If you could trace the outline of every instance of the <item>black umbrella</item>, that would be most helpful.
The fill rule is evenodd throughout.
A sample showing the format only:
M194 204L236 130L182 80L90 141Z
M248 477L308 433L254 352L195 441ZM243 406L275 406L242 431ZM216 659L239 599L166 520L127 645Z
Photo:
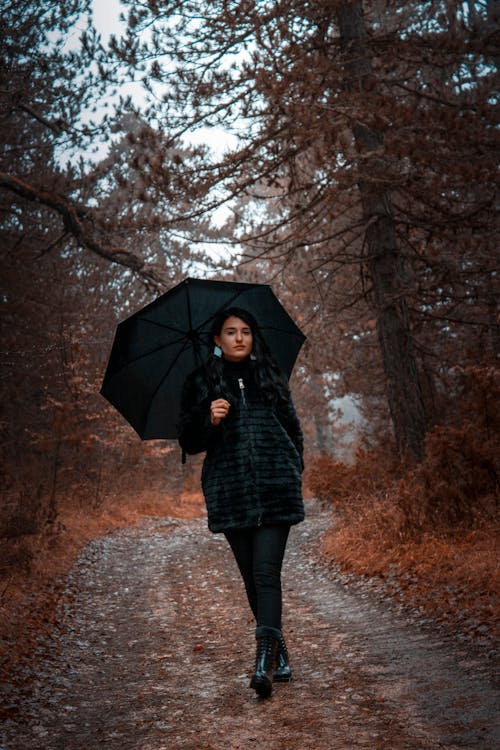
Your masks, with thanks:
M164 439L177 437L176 423L178 419L182 389L186 377L206 359L213 348L210 331L215 314L229 307L237 306L253 314L265 340L277 363L289 377L305 337L278 300L269 285L194 279L188 278L118 325L101 392L129 422L142 439Z

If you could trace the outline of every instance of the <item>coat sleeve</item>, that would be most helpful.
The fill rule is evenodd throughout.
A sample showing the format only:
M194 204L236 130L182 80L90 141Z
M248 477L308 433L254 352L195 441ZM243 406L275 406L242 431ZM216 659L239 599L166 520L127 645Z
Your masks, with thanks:
M210 402L208 398L200 401L199 387L195 376L189 376L185 382L181 399L181 407L178 425L178 441L184 453L194 454L206 451L217 432L217 428L210 421Z
M303 449L303 435L298 417L297 415L290 395L286 402L280 402L277 408L277 415L279 420L291 439L299 455L301 463L301 470L304 470Z

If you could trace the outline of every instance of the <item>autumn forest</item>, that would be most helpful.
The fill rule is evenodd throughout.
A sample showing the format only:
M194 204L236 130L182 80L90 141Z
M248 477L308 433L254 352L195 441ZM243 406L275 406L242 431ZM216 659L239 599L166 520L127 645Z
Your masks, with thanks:
M334 510L337 521L323 541L323 552L344 570L384 577L389 570L418 576L410 594L437 616L454 615L439 592L451 586L458 604L474 606L480 624L499 622L493 601L500 467L500 281L498 163L499 8L497 2L288 0L122 0L122 22L108 39L94 27L91 0L2 2L0 213L1 217L2 502L0 512L2 604L19 602L25 581L41 575L49 560L116 523L132 523L139 514L197 514L200 462L196 457L183 466L176 441L142 441L99 393L117 323L188 276L268 283L307 336L290 383L306 440L306 493ZM429 602L428 582L439 595ZM2 630L13 627L7 613Z

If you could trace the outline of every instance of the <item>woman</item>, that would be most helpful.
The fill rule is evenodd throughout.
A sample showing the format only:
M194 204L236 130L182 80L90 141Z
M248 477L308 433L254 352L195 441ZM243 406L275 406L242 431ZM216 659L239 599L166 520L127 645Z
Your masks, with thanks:
M303 443L301 429L292 402L286 378L276 365L251 314L239 308L228 308L216 317L212 329L214 350L205 365L190 375L184 385L179 426L179 442L184 452L192 454L206 451L202 472L202 486L206 503L210 531L224 533L233 552L244 582L249 603L255 618L257 647L256 666L250 685L262 698L271 695L273 681L289 682L291 674L286 645L281 630L281 568L290 526L305 519L301 488L301 473L303 469Z

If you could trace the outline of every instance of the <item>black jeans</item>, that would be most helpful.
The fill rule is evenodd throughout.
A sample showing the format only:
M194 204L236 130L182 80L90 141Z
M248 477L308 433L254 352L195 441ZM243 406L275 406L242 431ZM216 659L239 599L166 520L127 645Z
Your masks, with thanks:
M224 533L231 547L244 582L249 603L256 620L258 626L268 626L281 629L282 605L281 580L281 569L290 527L286 524L278 524L246 529L231 529Z

